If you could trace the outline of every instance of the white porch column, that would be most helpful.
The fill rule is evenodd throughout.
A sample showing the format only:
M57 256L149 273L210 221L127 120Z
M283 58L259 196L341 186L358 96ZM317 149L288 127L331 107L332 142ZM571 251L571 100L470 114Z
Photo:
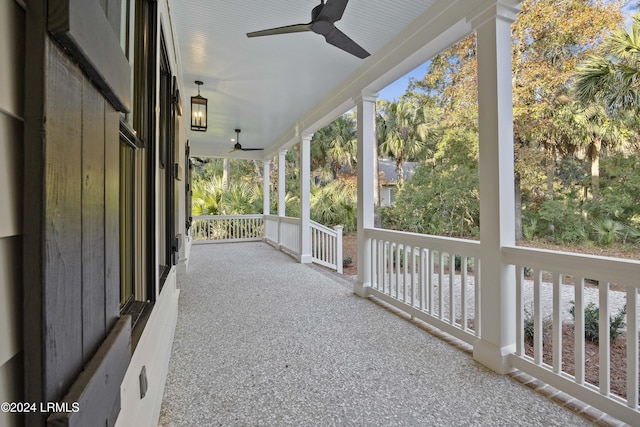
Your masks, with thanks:
M513 142L512 82L510 25L515 18L517 11L514 7L496 4L474 23L477 33L478 69L479 151L480 229L480 241L482 253L480 275L481 282L479 326L482 338L474 344L474 359L498 373L506 373L512 370L507 361L509 354L515 351L515 268L501 263L501 247L515 244L514 155Z
M285 197L286 193L285 174L286 162L285 158L286 154L286 150L278 152L278 218L279 216L278 225L278 242L279 248L282 243L282 223L280 218L286 216L286 212Z
M300 171L301 207L300 216L301 220L300 243L300 251L301 249L300 260L301 263L312 263L311 244L310 213L310 144L313 134L303 136L301 143L300 158Z
M265 160L263 163L263 215L270 215L270 170L271 160Z
M286 154L286 150L278 152L278 216L282 217L286 216L286 207L285 203L286 187L285 182L286 162L285 158Z
M368 292L367 288L371 286L371 254L370 239L365 239L364 231L368 228L374 228L374 177L375 173L374 164L375 124L375 105L377 94L364 94L356 100L357 108L357 228L357 259L358 279L354 286L354 293L362 297L367 297Z

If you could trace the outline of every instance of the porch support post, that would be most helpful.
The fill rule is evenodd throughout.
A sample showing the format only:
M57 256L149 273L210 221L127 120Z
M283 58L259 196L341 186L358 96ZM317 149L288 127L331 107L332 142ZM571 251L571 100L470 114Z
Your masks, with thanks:
M513 370L508 363L508 355L515 351L515 267L501 263L501 247L515 244L515 224L512 89L511 46L510 26L518 11L516 7L497 3L473 22L477 32L478 68L479 153L480 227L481 260L480 277L480 318L476 320L482 337L474 343L473 358L498 373L507 373Z
M357 108L357 243L357 260L358 278L354 286L354 294L363 297L367 297L368 289L371 285L371 250L370 239L365 238L365 230L373 228L374 224L374 189L373 185L375 172L374 166L375 122L375 106L377 94L363 94L356 100Z
M300 240L300 263L312 263L311 244L310 207L310 144L313 134L303 136L301 143L300 158L300 174L301 204L300 217L301 221Z
M263 215L270 215L270 172L271 160L265 160L263 163Z
M286 193L285 174L286 162L285 158L286 154L286 150L278 152L278 218L278 246L280 247L282 243L282 223L281 218L286 217L286 212L285 197Z

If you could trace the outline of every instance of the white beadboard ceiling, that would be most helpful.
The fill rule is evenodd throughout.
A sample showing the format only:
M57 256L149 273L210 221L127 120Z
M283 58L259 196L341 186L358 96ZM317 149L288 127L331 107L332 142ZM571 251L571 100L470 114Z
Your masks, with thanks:
M253 38L247 38L245 33L274 27L309 22L312 8L319 4L319 0L168 0L180 63L185 113L190 114L189 98L198 92L194 80L202 80L201 95L209 99L208 132L188 131L192 155L224 157L269 158L283 148L298 143L302 135L314 131L354 105L354 99L362 93L375 93L473 29L468 18L493 7L493 1L464 0L350 0L343 16L335 25L373 55L362 60L326 43L322 36L309 32ZM230 153L236 128L241 128L240 141L243 147L260 147L266 151Z

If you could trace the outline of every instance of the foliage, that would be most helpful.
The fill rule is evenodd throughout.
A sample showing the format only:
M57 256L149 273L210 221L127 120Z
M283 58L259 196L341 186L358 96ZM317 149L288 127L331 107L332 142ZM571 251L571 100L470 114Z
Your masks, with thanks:
M477 159L477 139L473 133L451 129L444 132L443 138L438 144L433 160L422 162L416 169L414 176L399 189L393 209L392 215L388 215L382 220L392 228L421 233L471 237L478 235L479 225L479 205Z
M357 143L356 135L355 120L350 115L346 114L336 119L328 125L315 132L311 144L311 167L315 170L328 170L331 174L332 179L336 179L340 170L345 166L351 166L355 164Z
M532 343L535 335L535 327L534 316L531 309L524 308L524 317L523 321L524 325L524 336L526 341ZM543 341L548 334L552 323L550 319L546 318L548 319L543 319L542 325L542 329Z
M548 200L542 203L538 212L537 221L538 226L537 231L538 236L548 236L552 241L563 244L580 243L586 240L588 236L585 227L584 221L576 199L572 197L565 197L567 198Z
M609 219L605 219L603 220L594 222L592 226L597 235L597 239L598 243L604 246L608 246L615 242L620 240L623 235L625 228L622 224L616 221Z
M590 303L584 308L585 324L585 338L593 342L598 343L599 341L599 307L594 303ZM626 324L624 320L626 315L626 305L614 316L610 316L609 320L610 330L610 340L615 340L619 335L621 331L625 328ZM569 311L575 321L575 302L571 300L572 306Z
M356 231L357 225L357 210L356 187L354 182L348 180L340 179L331 182L324 186L312 186L310 197L310 211L311 219L321 224L328 226L342 225L345 232L351 232Z
M192 208L192 212L194 216L210 215L237 215L250 214L261 212L262 208L262 191L259 186L243 182L231 182L225 190L222 178L214 178L208 181L197 181L193 183Z
M579 99L589 102L598 101L602 103L610 114L616 114L621 110L631 110L636 113L640 111L640 12L633 17L633 23L628 30L622 25L609 36L602 44L597 54L592 55L577 67L577 78L575 83L576 93Z
M414 160L424 153L427 148L427 140L435 133L431 126L428 126L429 119L433 117L426 105L404 98L398 101L390 102L380 101L379 106L380 113L377 124L380 142L380 154L392 156L396 161L396 181L401 185L404 180L403 171L403 166L406 161Z

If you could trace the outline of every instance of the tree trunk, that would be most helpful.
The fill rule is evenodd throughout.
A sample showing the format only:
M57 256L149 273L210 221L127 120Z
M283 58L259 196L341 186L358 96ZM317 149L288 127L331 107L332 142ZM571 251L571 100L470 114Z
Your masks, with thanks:
M520 175L517 171L514 175L515 183L514 181L515 199L515 237L516 241L523 241L522 212L522 203L521 180Z
M555 159L555 148L552 143L548 143L545 150L546 152L546 163L547 185L547 198L551 201L554 197L554 187Z
M224 157L223 162L223 187L226 191L227 190L229 185L229 159Z
M592 143L590 156L591 164L591 178L592 196L594 200L599 200L599 160L601 148L601 140L598 138Z
M402 185L404 180L403 171L403 163L402 159L396 159L396 180L397 186L401 186Z
M257 160L253 160L254 166L256 172L257 178L261 180L262 178L262 173L261 168Z

